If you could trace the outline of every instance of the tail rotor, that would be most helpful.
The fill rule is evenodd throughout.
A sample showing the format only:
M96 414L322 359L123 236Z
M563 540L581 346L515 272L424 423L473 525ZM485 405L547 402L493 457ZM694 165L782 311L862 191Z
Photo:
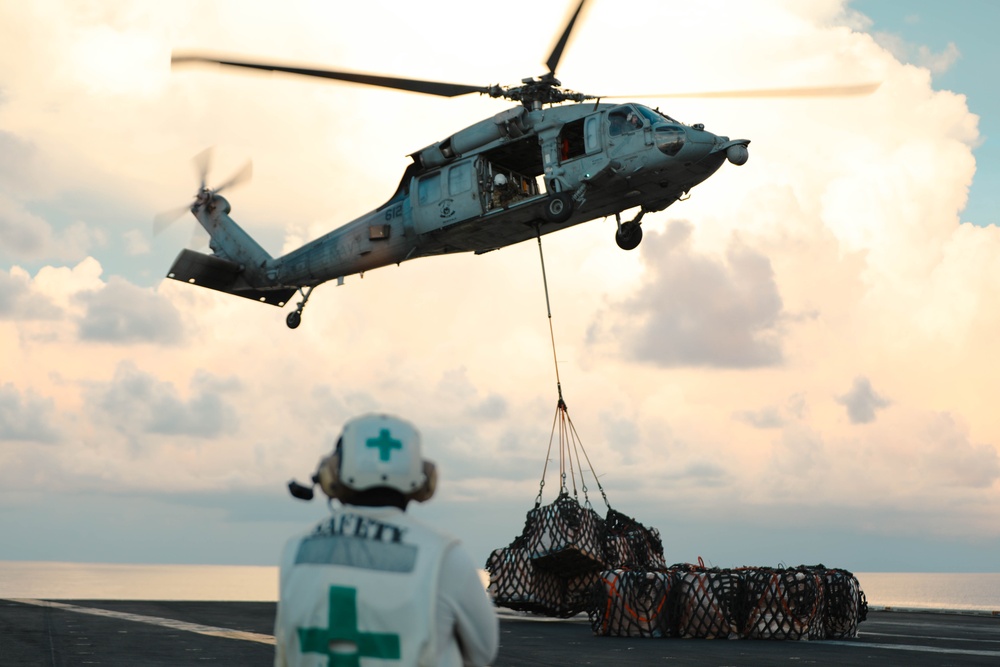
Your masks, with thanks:
M213 156L213 148L209 147L197 154L192 160L194 164L199 181L198 192L194 200L189 204L157 214L154 218L152 231L154 236L158 236L186 213L190 212L198 203L218 193L249 181L252 177L252 161L248 160L243 166L228 179L213 189L208 188L207 183ZM201 228L196 226L196 231Z

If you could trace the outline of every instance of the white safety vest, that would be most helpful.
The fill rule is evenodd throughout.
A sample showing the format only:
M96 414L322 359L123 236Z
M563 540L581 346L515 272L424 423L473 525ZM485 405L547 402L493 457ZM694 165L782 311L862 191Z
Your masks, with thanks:
M317 524L311 531L288 542L281 563L279 611L275 629L279 664L309 667L402 667L435 665L435 605L442 560L448 548L458 541L436 531L395 508L349 507L336 507L330 517Z

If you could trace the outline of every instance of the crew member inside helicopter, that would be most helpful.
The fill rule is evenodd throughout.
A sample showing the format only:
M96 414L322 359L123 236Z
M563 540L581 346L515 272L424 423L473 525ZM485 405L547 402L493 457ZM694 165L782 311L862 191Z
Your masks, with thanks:
M496 173L493 179L492 204L494 208L499 208L509 204L517 197L517 190L506 175L502 173Z
M635 111L629 108L615 109L609 113L610 129L610 136L617 136L630 133L642 128L643 124L641 119Z

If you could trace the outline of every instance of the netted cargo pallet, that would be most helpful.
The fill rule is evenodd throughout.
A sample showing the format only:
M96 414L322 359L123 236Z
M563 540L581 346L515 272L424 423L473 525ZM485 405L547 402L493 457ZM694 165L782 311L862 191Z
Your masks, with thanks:
M587 611L590 605L594 586L600 581L598 572L588 572L568 577L564 577L535 567L533 562L524 550L509 547L495 550L488 559L486 568L490 576L488 591L496 605L515 610L556 617L568 617Z
M755 568L721 569L688 564L680 564L659 571L609 570L602 572L588 613L594 634L609 636L795 640L848 638L857 636L858 624L867 617L867 603L856 578L850 572L818 566L800 566L796 568Z
M599 585L593 590L593 602L587 611L594 634L605 636L647 637L653 638L669 636L670 631L668 599L674 578L672 572L647 572L617 569L602 571L599 576Z
M824 577L813 570L805 568L797 569L748 568L743 570L747 615L742 634L749 639L818 639L824 637Z
M829 569L817 566L823 573L825 590L824 633L825 638L830 639L852 638L857 636L859 623L866 619L868 608L866 598L857 579L851 572L841 569Z
M600 571L590 571L566 578L566 591L561 610L558 616L567 617L587 612L591 605L595 587L600 583Z
M604 532L604 521L590 506L582 506L578 501L566 494L560 494L552 504L529 510L524 536L525 546L537 568L559 573L562 576L571 576L604 568L604 551L602 543Z
M605 520L604 556L608 569L617 569L624 568L646 570L660 570L666 567L663 556L663 547L659 532L654 528L648 528L633 518L609 507Z
M554 574L536 568L529 554L525 549L512 546L494 550L487 561L486 569L490 576L489 593L497 605L516 610L549 615L561 615L567 588L565 579Z
M673 567L675 580L672 587L669 613L672 620L672 635L683 638L740 638L744 604L742 576L735 571L681 564Z

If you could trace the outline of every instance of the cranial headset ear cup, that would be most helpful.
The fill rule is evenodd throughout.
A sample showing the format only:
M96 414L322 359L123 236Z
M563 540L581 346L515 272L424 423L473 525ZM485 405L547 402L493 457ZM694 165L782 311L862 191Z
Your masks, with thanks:
M321 459L317 473L318 480L321 487L325 494L332 499L343 500L351 495L353 491L341 484L340 477L340 455L336 452Z
M436 489L437 479L437 472L435 463L424 459L422 468L425 479L421 487L409 494L410 498L417 502L424 502L428 500L433 496Z

